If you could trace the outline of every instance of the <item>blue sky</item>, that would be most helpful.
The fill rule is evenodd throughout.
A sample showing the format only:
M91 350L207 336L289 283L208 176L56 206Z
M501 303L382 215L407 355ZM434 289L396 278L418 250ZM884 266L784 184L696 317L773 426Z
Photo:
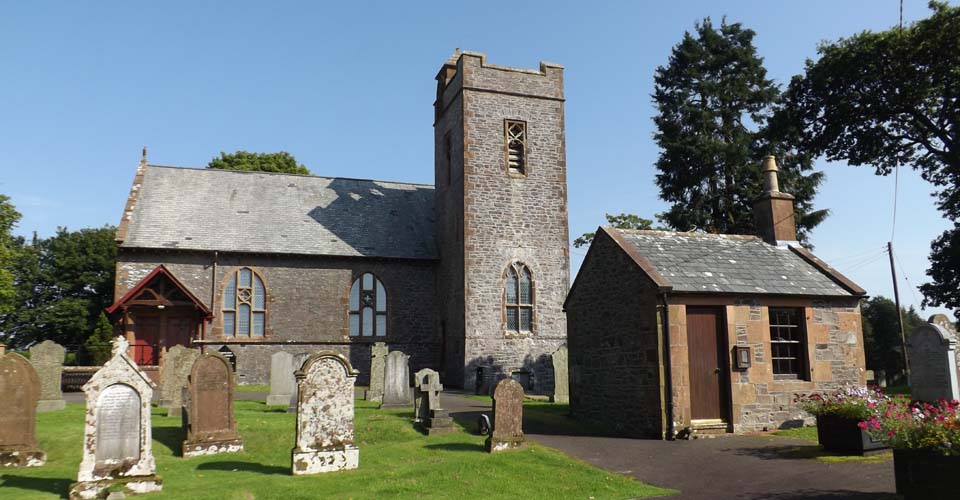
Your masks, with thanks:
M897 24L898 0L771 2L674 1L668 2L279 2L1 2L0 16L0 192L9 195L23 216L18 234L49 236L59 225L74 229L118 223L142 145L148 146L150 163L201 167L221 151L289 151L316 174L432 183L434 75L455 47L487 53L490 63L535 68L541 59L565 65L570 228L572 238L601 224L605 213L630 212L649 217L665 209L653 181L658 150L652 139L652 93L654 68L665 63L673 45L704 16L741 22L758 33L755 42L771 77L782 84L801 71L806 58L815 56L816 43ZM816 203L833 213L812 235L817 254L849 275L874 295L892 296L888 263L881 249L891 237L894 177L876 177L870 169L818 162L828 176ZM912 288L924 282L930 241L949 225L932 206L931 187L909 168L900 174L898 219L894 241L899 256L902 302L919 305L920 293ZM927 17L926 0L904 0L906 21ZM572 249L574 274L586 249Z

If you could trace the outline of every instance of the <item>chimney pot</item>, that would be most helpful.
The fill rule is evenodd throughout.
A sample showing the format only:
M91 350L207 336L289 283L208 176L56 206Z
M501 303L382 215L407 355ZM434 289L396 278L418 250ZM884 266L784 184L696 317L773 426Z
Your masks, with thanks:
M778 171L779 170L776 161L775 156L769 155L763 158L761 171L763 175L764 185L764 192L779 192Z
M754 203L754 214L757 231L764 241L774 245L788 244L796 244L797 237L793 202L795 197L779 191L778 174L778 169L775 156L767 156L762 159L761 168L763 179L763 193Z

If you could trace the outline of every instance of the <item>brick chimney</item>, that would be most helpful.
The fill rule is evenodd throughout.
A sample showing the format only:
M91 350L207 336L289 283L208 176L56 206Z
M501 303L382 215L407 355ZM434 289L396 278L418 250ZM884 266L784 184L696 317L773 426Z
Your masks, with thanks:
M794 212L794 196L779 191L778 168L774 156L767 156L763 159L761 170L763 177L764 192L754 203L754 216L758 234L766 242L773 245L798 245Z

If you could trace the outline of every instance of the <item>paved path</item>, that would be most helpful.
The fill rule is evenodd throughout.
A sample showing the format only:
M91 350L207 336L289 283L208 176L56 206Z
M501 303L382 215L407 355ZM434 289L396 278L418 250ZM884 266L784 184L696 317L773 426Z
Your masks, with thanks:
M785 458L782 452L795 446L810 446L809 442L772 436L729 436L689 441L670 441L535 434L528 434L527 438L542 445L558 449L570 455L607 470L632 476L645 483L680 490L681 494L670 498L689 500L748 499L785 500L817 499L890 500L895 499L892 461L877 463L840 463L828 464L805 458ZM482 413L490 413L490 404L445 392L441 402L457 420L472 422Z

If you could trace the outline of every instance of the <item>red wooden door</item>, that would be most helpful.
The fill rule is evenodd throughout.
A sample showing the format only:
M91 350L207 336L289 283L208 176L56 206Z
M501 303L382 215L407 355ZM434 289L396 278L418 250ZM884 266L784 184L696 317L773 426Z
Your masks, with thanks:
M168 316L166 321L163 338L165 347L168 349L176 345L182 345L189 348L196 329L196 320L192 318L183 316Z
M134 361L139 365L157 365L159 361L158 357L159 351L159 344L162 333L162 318L155 316L138 316L136 320L135 339L133 344L134 350Z
M687 307L687 329L690 377L691 417L694 420L725 420L727 416L727 403L726 390L727 380L726 341L721 323L722 317L721 309L709 307Z

